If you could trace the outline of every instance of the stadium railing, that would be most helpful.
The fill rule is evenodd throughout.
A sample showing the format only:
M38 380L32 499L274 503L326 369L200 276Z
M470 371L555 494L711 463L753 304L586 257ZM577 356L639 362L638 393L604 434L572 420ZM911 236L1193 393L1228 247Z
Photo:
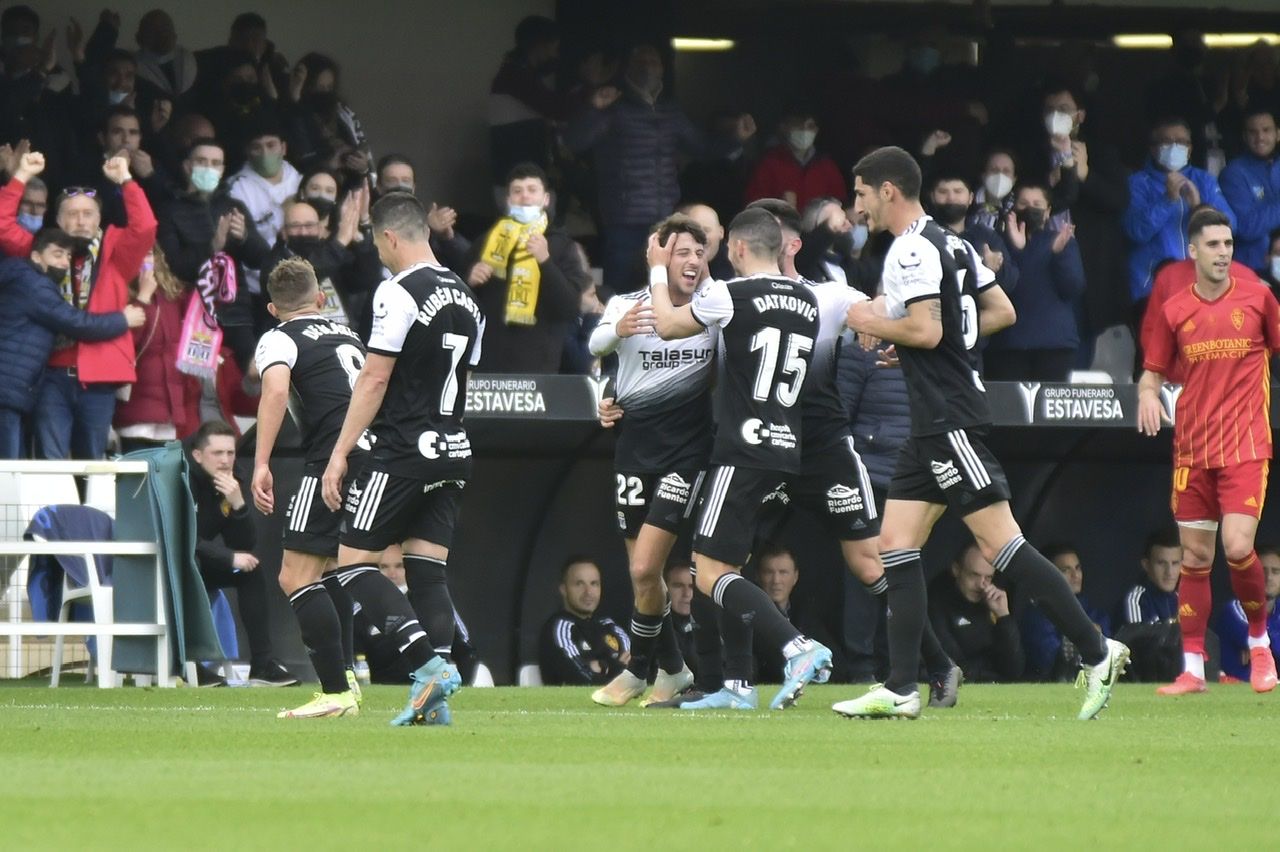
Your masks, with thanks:
M103 645L118 637L154 637L157 673L169 671L171 635L166 608L166 578L158 543L145 541L29 541L22 538L33 515L46 505L79 501L73 478L77 476L112 480L118 475L145 476L150 468L142 461L22 461L0 460L0 554L6 569L4 600L7 604L7 618L0 622L0 636L8 637L7 677L22 676L22 638L30 637L94 636ZM153 557L156 608L151 621L115 621L114 611L100 612L95 608L92 622L70 622L23 620L23 612L26 601L27 568L32 556L74 555L84 557L90 570L95 570L95 556ZM119 681L110 666L110 651L100 656L97 674L98 687L114 687ZM173 686L173 678L159 677L159 686Z

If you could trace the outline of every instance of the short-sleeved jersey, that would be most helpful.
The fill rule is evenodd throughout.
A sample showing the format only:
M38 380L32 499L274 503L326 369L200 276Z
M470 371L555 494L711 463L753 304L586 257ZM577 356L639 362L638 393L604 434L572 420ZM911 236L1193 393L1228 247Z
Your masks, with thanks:
M615 382L615 401L626 413L618 425L614 469L624 472L664 474L676 470L704 469L709 458L712 437L711 390L718 330L712 326L689 338L665 341L655 333L632 335L621 339L614 351L618 354L618 370ZM647 290L611 298L599 323L605 331L637 304L650 301Z
M338 438L351 397L352 388L366 358L365 346L356 333L344 324L318 315L307 315L290 319L265 333L259 341L255 354L255 363L260 374L265 375L271 368L283 365L291 371L289 409L300 431L307 462L326 462Z
M712 464L788 473L799 473L801 446L801 409L798 403L811 361L819 326L817 300L809 287L789 278L762 274L723 282L713 280L691 304L693 317L706 327L719 326L724 354L717 391L718 424L712 452Z
M1152 326L1143 360L1146 369L1167 375L1181 375L1184 385L1176 403L1174 435L1174 467L1218 468L1273 456L1269 417L1270 391L1269 354L1280 349L1280 305L1265 285L1233 278L1227 291L1214 301L1206 301L1192 285L1172 294L1160 307L1160 321Z
M975 250L964 240L937 224L926 214L895 239L885 259L882 276L886 310L891 320L907 317L909 304L931 298L940 301L942 338L934 349L896 346L908 388L912 436L926 436L990 424L991 418L984 387L975 369L972 351L979 337L977 296L995 283L994 274L978 260Z
M813 293L818 304L819 328L813 351L812 361L805 379L801 400L803 449L804 456L809 457L842 443L849 432L849 418L836 386L836 368L842 334L846 329L846 315L852 303L868 300L862 292L835 281L816 283L800 279Z
M373 320L367 351L396 358L383 402L371 428L376 440L372 460L373 468L426 479L463 478L470 472L471 447L463 425L467 370L479 363L484 319L470 289L454 273L443 267L421 262L380 283L374 295Z

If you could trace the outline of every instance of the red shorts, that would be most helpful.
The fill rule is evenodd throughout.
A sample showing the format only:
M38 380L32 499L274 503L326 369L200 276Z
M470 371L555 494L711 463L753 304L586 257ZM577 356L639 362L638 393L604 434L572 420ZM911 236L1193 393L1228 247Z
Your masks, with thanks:
M1178 468L1174 469L1171 505L1176 520L1180 522L1203 521L1220 521L1224 515L1234 513L1260 518L1268 483L1269 459L1259 459L1227 467L1210 469Z

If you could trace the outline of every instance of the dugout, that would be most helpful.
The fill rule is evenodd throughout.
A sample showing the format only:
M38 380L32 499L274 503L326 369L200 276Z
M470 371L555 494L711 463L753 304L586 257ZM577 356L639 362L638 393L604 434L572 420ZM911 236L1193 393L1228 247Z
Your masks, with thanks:
M624 548L616 530L611 434L597 427L594 416L598 384L582 376L476 376L468 388L468 428L476 454L474 475L466 490L461 521L450 562L451 589L481 655L499 683L513 683L518 664L535 659L538 629L558 604L556 589L560 565L572 553L585 553L598 559L604 575L602 611L622 620L630 616L630 592ZM1037 544L1066 539L1080 547L1090 599L1109 609L1136 577L1144 537L1159 524L1169 524L1170 430L1151 440L1136 433L1136 385L990 384L987 389L997 424L988 443L1004 464L1014 495L1014 510L1029 540ZM825 604L829 622L839 604L843 567L837 548L809 518L797 514L779 537L792 548L802 572L796 594ZM280 656L298 673L310 670L285 596L272 592L273 637ZM296 487L302 466L296 433L289 426L273 463L279 506ZM953 518L944 518L924 554L929 574L944 570L962 540L963 527ZM261 567L272 581L279 571L281 514L268 518L253 512L259 533ZM1265 513L1258 541L1280 541L1280 520ZM251 467L253 431L242 440L240 465ZM1228 599L1224 568L1218 570L1215 601ZM1168 408L1177 397L1171 386L1163 394Z

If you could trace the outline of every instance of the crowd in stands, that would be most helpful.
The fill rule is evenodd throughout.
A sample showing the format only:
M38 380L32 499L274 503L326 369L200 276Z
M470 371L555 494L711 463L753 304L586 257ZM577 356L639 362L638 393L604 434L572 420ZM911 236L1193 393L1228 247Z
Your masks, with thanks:
M898 143L920 159L930 213L973 244L1014 302L1019 322L991 338L982 356L991 379L1059 381L1093 362L1095 337L1110 324L1139 329L1147 301L1185 260L1187 219L1202 204L1221 209L1235 226L1237 275L1253 274L1280 290L1280 161L1277 157L1278 50L1261 43L1241 52L1235 75L1214 78L1200 34L1179 34L1161 76L1132 98L1146 118L1147 156L1126 166L1121 141L1100 135L1089 120L1089 87L1069 78L1028 80L1028 96L1006 115L989 111L971 68L941 64L937 45L913 41L898 72L879 80L856 76L834 88L857 92L844 112L798 99L775 118L731 113L699 127L670 93L667 54L652 44L584 51L572 71L560 67L560 29L548 18L529 17L515 27L514 44L493 77L488 105L495 212L466 233L451 199L424 197L435 255L474 289L487 318L481 372L607 373L585 344L607 298L643 284L643 249L651 226L679 207L707 230L710 275L728 278L721 223L757 198L782 198L802 212L804 232L796 269L815 281L838 280L875 295L890 234L871 235L852 210L848 168L870 146ZM418 193L425 182L409 156L379 149L352 107L363 94L344 90L339 60L312 51L290 63L275 48L262 15L239 14L222 45L185 44L168 12L153 9L127 34L118 15L104 10L89 32L74 20L63 30L28 6L9 5L0 19L0 458L92 458L190 437L209 420L233 424L256 411L255 341L273 324L261 284L280 260L301 256L316 268L328 314L368 337L372 291L387 276L371 240L369 205L388 192ZM937 633L971 680L1054 679L1074 670L1074 657L1030 601L1013 601L992 582L992 570L971 547L937 581L931 614ZM544 674L603 683L626 661L625 631L594 619L600 570L582 558L565 565L561 588L565 606L544 637ZM876 367L877 353L846 346L840 356L839 384L872 482L882 494L907 431L906 394L899 372ZM1093 609L1099 629L1160 647L1176 614L1176 539L1148 545L1142 578L1113 615ZM783 550L761 559L760 577L783 612L807 618L789 599L799 568ZM1222 614L1222 670L1230 675L1239 639L1228 606ZM850 668L873 657L874 624L865 636L844 638ZM1065 544L1050 553L1080 594L1079 554ZM1280 555L1270 552L1268 601L1280 591ZM255 664L275 666L269 648L254 647ZM72 62L60 66L53 45L60 35Z

